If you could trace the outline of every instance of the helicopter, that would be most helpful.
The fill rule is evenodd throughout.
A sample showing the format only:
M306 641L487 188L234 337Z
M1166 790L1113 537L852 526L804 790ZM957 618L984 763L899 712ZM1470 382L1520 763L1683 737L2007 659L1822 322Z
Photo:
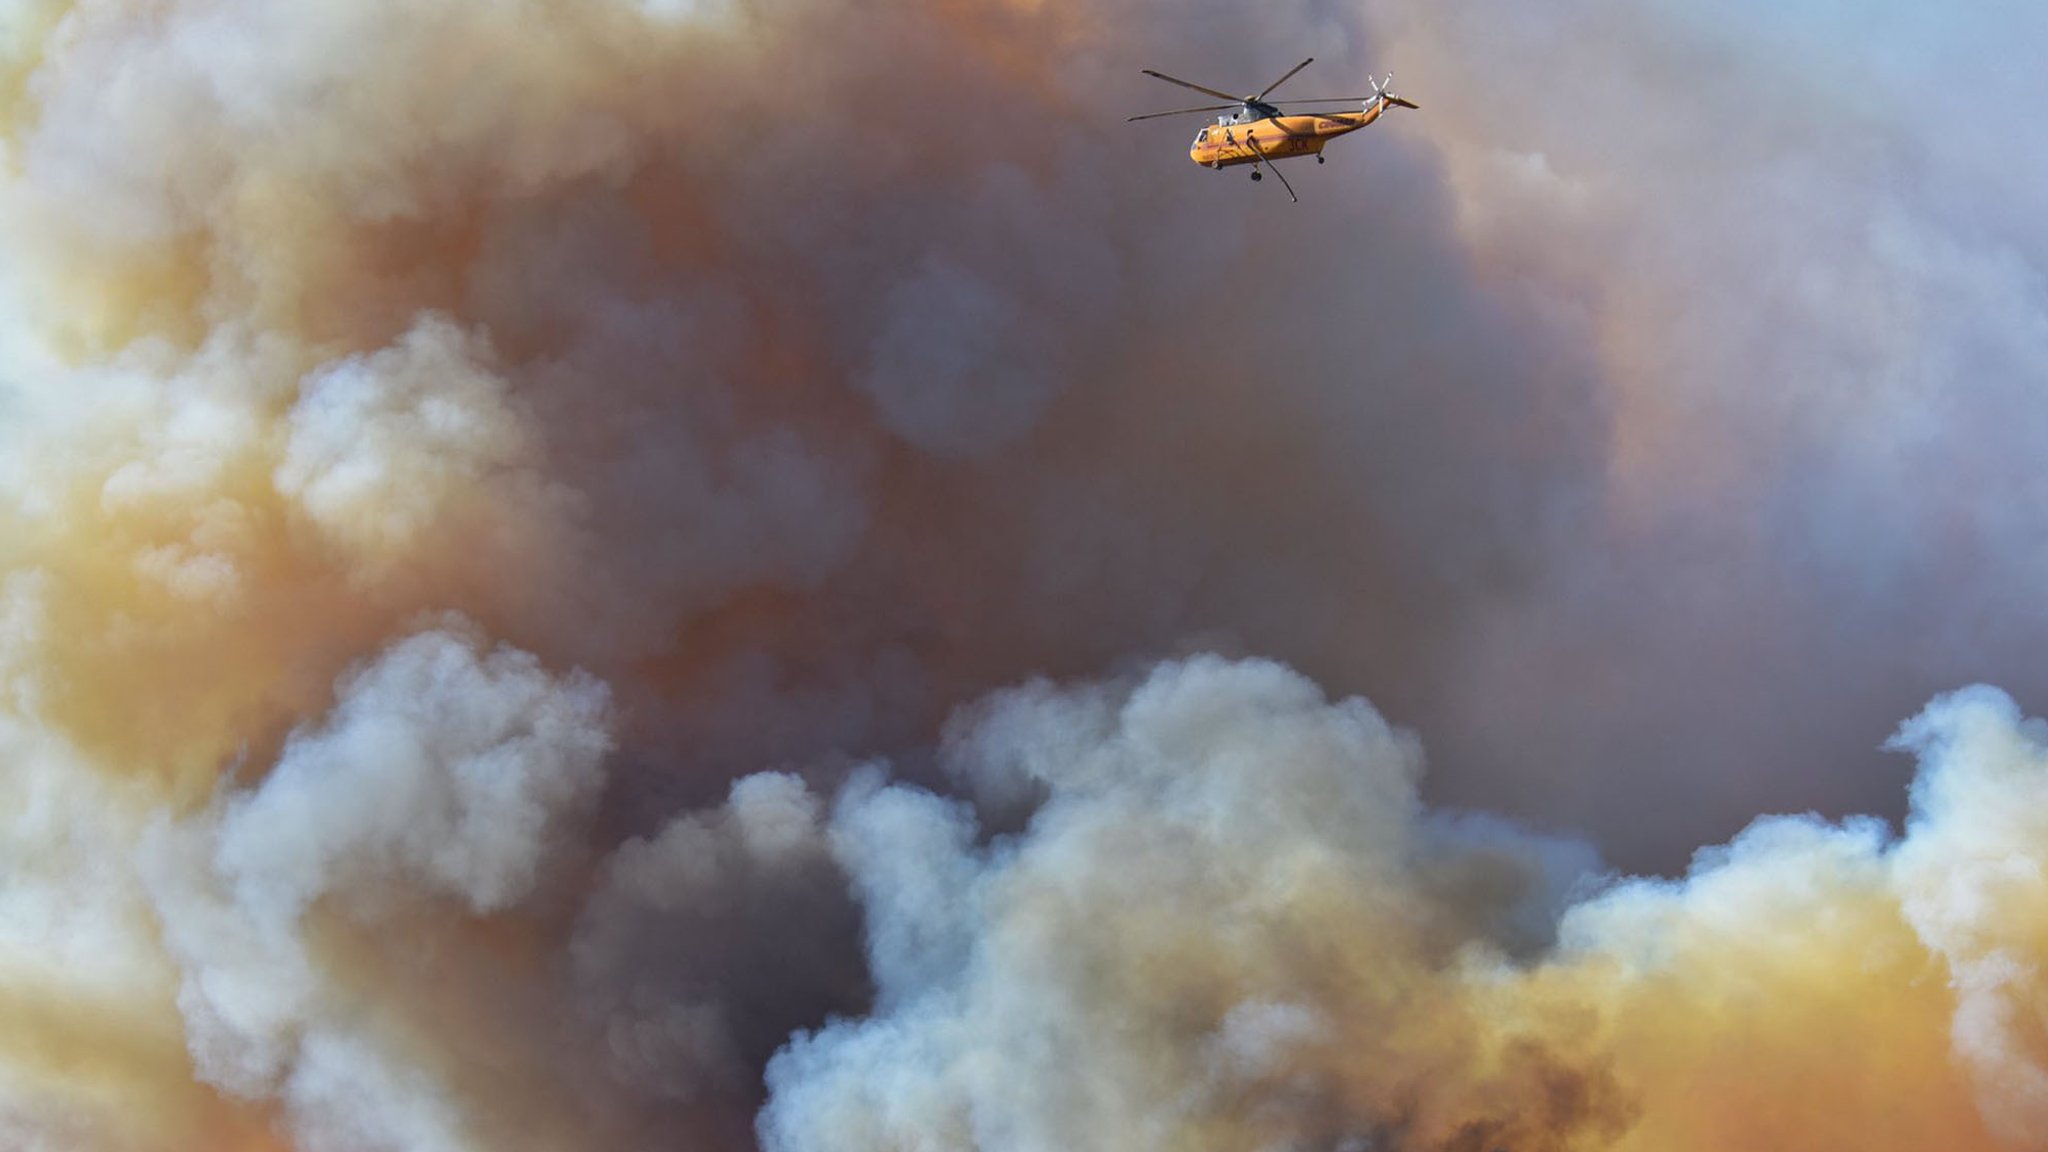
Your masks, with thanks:
M1229 103L1128 117L1127 122L1198 113L1220 112L1215 125L1202 128L1190 148L1190 158L1197 164L1213 169L1252 164L1251 181L1260 181L1269 167L1295 203L1300 200L1274 160L1314 154L1319 165L1325 162L1322 152L1331 140L1373 124L1389 106L1419 110L1419 105L1391 93L1392 74L1383 81L1371 81L1372 95L1357 97L1267 101L1269 95L1315 60L1311 56L1255 95L1239 97L1146 68L1142 74L1223 100ZM1360 103L1361 112L1285 113L1282 108L1306 105Z

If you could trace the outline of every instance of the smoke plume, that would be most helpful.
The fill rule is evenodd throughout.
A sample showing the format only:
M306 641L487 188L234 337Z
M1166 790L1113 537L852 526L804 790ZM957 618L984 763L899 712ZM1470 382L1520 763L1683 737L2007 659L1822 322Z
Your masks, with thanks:
M35 1152L507 1152L1148 1149L1488 1152L2048 1148L2048 731L2037 711L2048 288L2033 12L1609 4L947 0L877 7L831 0L0 0L0 1146ZM1297 175L1304 203L1186 163L1182 128L1122 119L1183 102L1141 66L1247 92L1313 52L1288 94L1354 96L1390 66L1423 112L1393 114Z

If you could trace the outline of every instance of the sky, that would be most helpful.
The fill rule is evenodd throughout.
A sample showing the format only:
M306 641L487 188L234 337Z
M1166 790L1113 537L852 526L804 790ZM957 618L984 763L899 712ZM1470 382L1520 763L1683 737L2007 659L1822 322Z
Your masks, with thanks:
M1820 2L950 0L875 6L832 0L0 0L0 1144L39 1152L1235 1149L1567 1152L1802 1147L2047 1148L2048 728L2039 590L2048 576L2048 235L2036 6ZM1125 122L1186 101L1141 68L1248 93L1312 54L1282 95L1357 97L1388 70L1413 102L1290 173L1302 200L1185 159L1199 120Z

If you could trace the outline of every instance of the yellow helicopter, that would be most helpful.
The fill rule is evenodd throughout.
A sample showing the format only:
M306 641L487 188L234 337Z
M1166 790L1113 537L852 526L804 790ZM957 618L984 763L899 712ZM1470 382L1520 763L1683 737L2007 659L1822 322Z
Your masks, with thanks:
M1254 96L1238 97L1145 68L1142 74L1214 97L1229 103L1128 117L1128 122L1196 113L1222 112L1215 125L1200 130L1188 153L1194 162L1212 169L1251 164L1251 180L1261 181L1264 169L1270 168L1296 204L1294 189L1272 161L1311 154L1323 164L1322 151L1331 140L1371 125L1391 106L1418 110L1419 106L1388 91L1392 78L1372 83L1373 94L1363 97L1304 99L1272 102L1265 98L1314 61L1311 56ZM1283 108L1307 105L1360 103L1359 113L1285 113Z

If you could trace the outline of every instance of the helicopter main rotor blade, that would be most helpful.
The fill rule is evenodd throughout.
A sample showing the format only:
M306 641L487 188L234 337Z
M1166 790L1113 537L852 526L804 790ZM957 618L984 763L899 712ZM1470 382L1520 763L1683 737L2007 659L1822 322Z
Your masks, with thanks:
M1243 102L1241 97L1188 82L1151 69L1143 69L1143 74L1176 85L1194 90L1219 99L1231 101L1233 106Z
M1131 122L1178 115L1219 111L1236 108L1238 104L1208 106L1127 117L1127 122Z
M1346 98L1321 98L1286 100L1274 102L1262 102L1277 107L1310 104L1338 103L1347 104L1357 104L1369 102L1375 97L1367 96Z
M1262 100L1270 93L1311 63L1313 63L1313 56L1294 67L1255 96L1253 100Z

